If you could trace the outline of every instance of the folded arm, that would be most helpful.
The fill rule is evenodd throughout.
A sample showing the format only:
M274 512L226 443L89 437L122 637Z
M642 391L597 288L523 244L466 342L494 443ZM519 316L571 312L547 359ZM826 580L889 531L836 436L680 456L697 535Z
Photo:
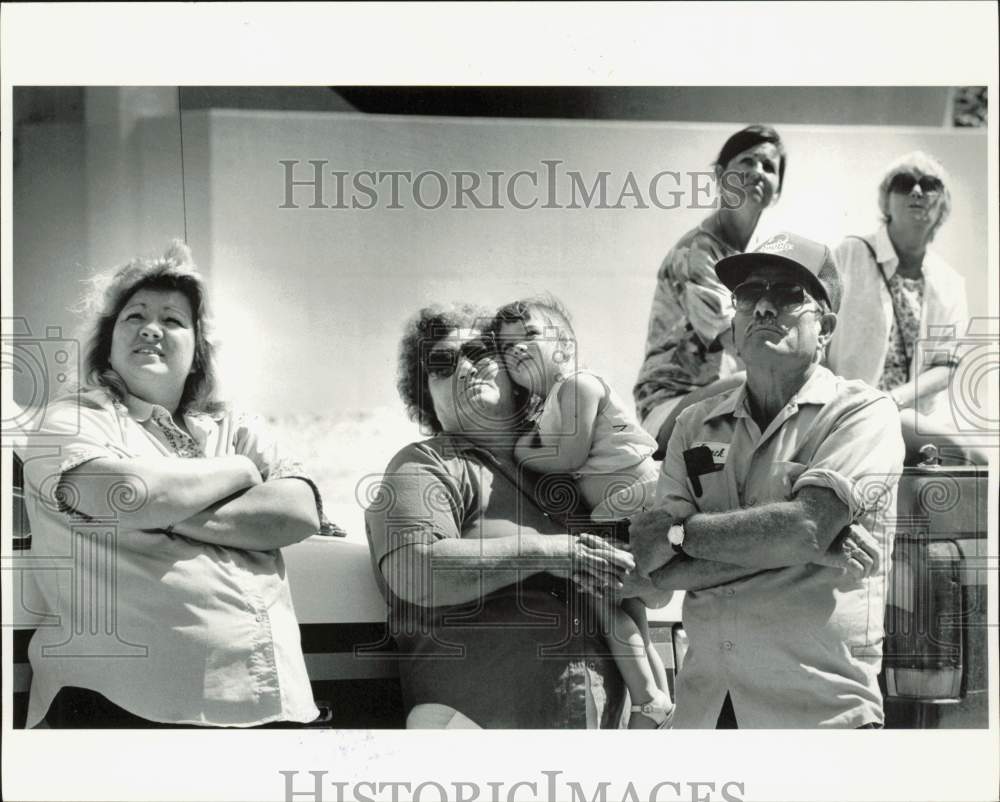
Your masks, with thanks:
M829 527L837 527L842 519L836 495L825 488L806 487L792 501L723 513L697 513L685 521L685 555L678 554L669 543L666 534L673 520L665 510L655 510L633 520L631 531L633 552L640 571L646 571L655 586L663 591L704 589L736 580L773 568L812 563L848 571L860 578L879 570L882 556L878 542L862 525L846 523L829 534ZM743 546L722 542L733 534L729 527L742 527ZM767 529L771 525L791 528L776 530ZM702 533L692 538L692 530ZM792 510L780 508L793 504ZM842 517L846 522L846 505ZM752 513L744 518L740 513Z
M697 591L721 585L751 576L767 569L746 567L681 555L677 555L666 564L650 574L651 583L662 592L681 590ZM879 570L882 556L877 542L864 527L854 524L841 531L834 539L823 554L812 562L848 572L858 579L870 576Z
M936 365L921 373L917 378L894 388L889 392L897 406L903 409L915 406L917 401L947 388L955 371L955 365Z
M760 569L772 568L816 562L821 559L835 538L850 522L850 509L832 490L824 487L809 486L802 489L793 499L754 507L724 512L696 514L685 520L684 551L692 557Z
M284 547L300 541L316 533L320 524L313 490L306 481L293 477L276 479L242 490L225 499L215 503L173 526L173 532L208 543L235 548L266 551Z
M430 543L414 543L395 549L382 559L380 566L386 582L395 595L411 603L427 607L447 606L468 602L539 573L546 572L562 577L590 577L603 587L612 587L622 573L633 566L631 555L604 542L591 542L572 535L546 535L535 533L524 533L520 535L490 539L443 538Z
M105 517L113 513L121 526L133 529L165 528L187 519L210 506L261 483L260 472L249 458L239 455L219 457L182 459L166 457L117 458L105 457L94 459L63 473L60 482L63 497L72 509L91 517Z
M733 565L710 560L690 558L678 555L666 565L650 574L651 583L661 591L687 590L692 591L702 590L735 581L759 573L761 569Z

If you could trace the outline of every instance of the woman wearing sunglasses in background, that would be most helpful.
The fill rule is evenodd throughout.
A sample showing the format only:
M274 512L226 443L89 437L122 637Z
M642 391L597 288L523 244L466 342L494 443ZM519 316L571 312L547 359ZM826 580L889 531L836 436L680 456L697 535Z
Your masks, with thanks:
M968 317L963 277L927 248L952 209L947 175L940 162L919 150L899 158L887 168L877 194L883 223L875 233L865 237L848 236L835 251L844 291L839 324L829 347L828 364L833 371L848 379L861 379L891 395L900 410L908 465L919 459L919 448L930 441L942 448L942 455L975 460L979 456L968 450L964 457L948 435L955 432L949 415L948 388L959 359L956 338L965 335Z
M559 509L575 502L572 482L533 476L518 469L513 448L525 427L531 399L510 381L491 336L480 331L492 318L484 309L462 306L423 308L408 325L400 346L398 389L410 414L431 437L404 447L390 462L365 517L376 579L389 604L389 630L399 647L402 690L410 728L575 728L619 725L625 689L597 626L587 621L580 588L597 592L629 583L638 593L655 592L649 581L623 574L634 565L630 554L590 535L567 534L573 510Z

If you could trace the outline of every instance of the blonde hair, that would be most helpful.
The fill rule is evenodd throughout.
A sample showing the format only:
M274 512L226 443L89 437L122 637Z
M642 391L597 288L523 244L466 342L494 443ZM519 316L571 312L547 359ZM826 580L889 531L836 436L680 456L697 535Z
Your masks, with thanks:
M949 188L950 178L941 163L931 156L921 151L913 151L898 158L887 167L878 189L878 201L882 222L889 223L888 200L891 184L896 175L918 173L922 176L937 177L942 183L943 187L939 205L938 218L928 232L928 240L932 240L941 226L949 216L951 209L951 200Z

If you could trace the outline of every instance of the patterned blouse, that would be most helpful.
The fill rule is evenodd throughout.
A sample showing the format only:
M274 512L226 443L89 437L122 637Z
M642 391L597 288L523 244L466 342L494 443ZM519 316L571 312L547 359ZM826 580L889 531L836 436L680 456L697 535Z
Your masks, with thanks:
M909 368L916 341L919 335L920 318L924 295L925 282L923 277L915 278L902 277L897 270L888 280L888 283L895 313L890 332L887 352L883 371L878 383L878 389L888 391L909 381Z
M719 335L729 329L733 315L730 292L718 281L707 282L690 280L689 271L698 266L712 268L721 259L740 252L700 226L685 234L669 252L660 267L649 322L644 361L633 391L640 420L644 420L652 410L670 398L683 395L735 371L735 360L725 355L718 341Z

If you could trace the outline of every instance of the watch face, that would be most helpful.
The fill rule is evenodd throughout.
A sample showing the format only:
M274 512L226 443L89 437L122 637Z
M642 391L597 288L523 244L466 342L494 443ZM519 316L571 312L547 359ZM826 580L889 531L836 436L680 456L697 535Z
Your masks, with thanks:
M684 528L680 525L673 525L668 531L668 541L673 545L682 545L684 538Z

